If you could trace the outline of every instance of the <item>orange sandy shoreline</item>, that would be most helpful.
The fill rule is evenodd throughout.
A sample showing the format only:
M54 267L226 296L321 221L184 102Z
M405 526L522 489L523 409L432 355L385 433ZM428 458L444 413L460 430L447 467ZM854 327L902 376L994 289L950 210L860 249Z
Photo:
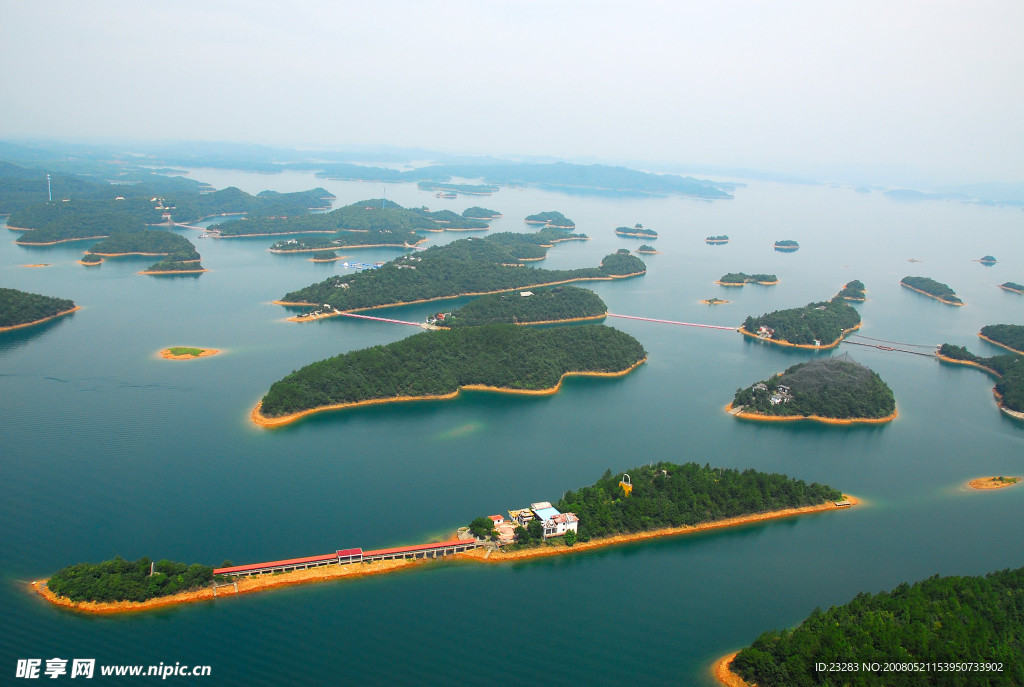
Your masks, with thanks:
M961 360L948 357L936 352L935 355L939 360L950 364L971 366L984 371L998 378L1002 376L997 371L974 361Z
M737 418L759 421L772 422L781 422L806 420L829 424L843 425L866 424L883 424L898 419L898 409L894 410L892 414L881 418L863 418L841 419L818 416L772 416L755 413L740 412L732 413L733 406L730 402L723 410Z
M390 303L367 307L355 308L343 311L337 311L314 318L287 318L287 321L298 322L312 321L329 317L339 316L348 313L356 313L385 308L397 307L448 300L465 297L486 295L559 285L583 281L609 281L634 277L646 274L646 270L624 275L610 275L606 277L587 277L546 283L532 284L517 287L486 292L472 292L405 302ZM294 302L275 300L271 302L276 305L298 307L316 307L317 304L306 302Z
M726 687L755 687L748 683L742 678L731 670L731 663L735 659L739 652L735 651L717 660L713 665L711 671L712 675L718 682Z
M44 579L30 582L30 588L51 603L81 612L101 614L111 614L142 611L166 606L203 601L213 601L216 597L264 591L273 588L350 577L354 578L393 572L400 569L432 563L423 559L399 559L360 564L323 566L284 573L237 578L237 594L233 584L222 585L215 590L209 587L141 602L75 602L55 594L46 587ZM697 525L662 529L610 537L579 543L572 547L556 546L505 553L498 552L488 555L484 549L478 548L466 553L445 557L457 560L471 560L475 562L497 563L557 555L564 555L609 546L667 536L672 536L780 518L847 508L827 502L821 505L786 509L725 519ZM860 503L857 498L843 494L852 506Z
M777 280L769 282L756 281L734 282L723 282L717 279L714 283L721 286L732 287L742 287L749 283L761 285L776 285L781 282Z
M646 362L646 357L627 368L617 372L567 372L563 374L556 385L548 389L534 390L513 389L480 385L465 385L448 394L441 394L421 396L400 396L322 406L279 417L268 417L261 414L262 400L250 411L250 420L256 425L271 428L287 425L314 413L373 405L413 401L448 400L457 397L460 391L488 391L524 395L553 395L559 391L566 377L573 376L619 377L627 374Z
M106 235L102 235L100 236L80 237L64 239L50 242L28 242L18 239L14 242L19 245L32 246L47 246L70 242L110 238ZM32 231L30 230L22 230L25 231ZM22 231L20 228L18 231Z
M985 477L973 479L968 482L967 486L973 489L980 490L991 490L1005 488L1020 483L1020 478L1009 476L1004 476L1008 479L1017 481L999 481L999 477Z
M165 275L188 274L197 274L207 272L210 270L203 268L205 269L185 270L164 270L160 271L146 270L138 272L138 274L149 275Z
M4 327L0 327L0 332L13 330L38 325L74 312L81 309L81 306L75 306L75 307L55 314L51 316L34 321L26 323Z
M1024 355L1024 351L1017 350L1009 346L996 341L984 335L979 332L977 336L986 341L992 344L1000 347L1010 351L1016 354Z
M730 303L730 301L720 299L716 301L713 301L709 299L707 300L701 300L700 303L707 305L722 305Z
M50 266L50 263L38 263L34 264L24 264L20 267L27 268L39 268L46 267Z
M1024 291L1016 289L1001 284L997 286L1000 287L999 288L1010 292L1019 294L1024 295Z
M200 348L201 352L197 355L175 355L170 352L170 348L159 351L159 356L164 359L173 360L190 360L203 357L207 357L219 354L221 351L218 349L214 349Z
M763 341L770 344L814 350L825 350L837 347L848 334L859 329L863 325L859 322L856 326L842 331L839 337L831 343L826 345L816 346L805 344L796 344L781 340L765 339L741 327L737 330L743 335L752 338Z
M955 306L964 306L966 303L948 301L942 298L911 286L901 281L900 285L911 290L939 301L945 304Z

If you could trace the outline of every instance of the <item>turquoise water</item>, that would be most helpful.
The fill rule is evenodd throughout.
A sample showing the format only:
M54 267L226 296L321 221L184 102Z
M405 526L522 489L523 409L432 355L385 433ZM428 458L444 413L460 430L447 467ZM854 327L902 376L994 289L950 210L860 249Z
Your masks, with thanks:
M88 242L25 249L5 229L0 246L0 285L75 299L82 311L39 327L0 335L0 394L3 497L0 501L0 670L13 671L17 658L94 657L101 663L208 663L219 684L304 684L343 676L352 683L656 683L707 685L709 663L769 628L793 625L815 608L933 574L973 574L1022 565L1024 488L977 494L959 486L976 475L1024 474L1024 424L997 412L985 374L923 358L855 346L839 348L878 372L895 391L900 419L883 427L778 426L738 422L721 411L735 390L814 354L757 345L732 332L609 319L644 343L650 362L623 379L569 379L559 395L533 399L470 392L453 401L400 405L321 415L277 431L257 430L246 417L270 383L311 360L415 334L412 327L338 319L294 325L271 300L346 268L268 253L269 239L195 240L209 273L159 279L137 275L152 259L119 258L89 269L75 263ZM737 190L733 201L572 196L533 189L504 189L492 197L441 201L411 185L387 185L387 197L402 204L455 209L480 204L505 213L492 229L527 231L520 217L543 210L562 210L593 240L558 244L539 267L588 267L619 247L637 248L644 240L615 237L613 228L640 222L661 234L644 278L591 284L615 313L735 326L747 315L827 298L854 277L868 286L861 335L918 344L960 343L984 355L999 351L974 335L984 323L1024 323L1024 298L995 288L1005 280L1024 282L1024 214L1020 210L949 203L904 203L843 188L756 183ZM86 617L49 606L25 591L25 583L71 563L120 556L237 563L418 542L449 533L474 517L548 499L595 480L605 469L620 470L653 460L696 461L779 472L833 485L866 501L856 509L512 565L434 564L398 575L312 585L126 617ZM307 174L264 175L195 169L195 178L252 192L327 187L343 204L381 195L381 185L318 180ZM929 276L954 287L968 306L952 308L898 286L907 274ZM712 282L728 271L776 272L779 286L726 289ZM185 363L161 361L155 352L170 345L209 346L224 354ZM436 305L386 310L397 319L422 320ZM400 254L384 249L347 253L370 263ZM780 238L800 241L796 254L771 250ZM732 242L708 247L703 236L726 233ZM970 261L990 252L1001 261L990 268ZM698 302L713 295L733 302L712 309ZM464 235L430 234L431 245Z

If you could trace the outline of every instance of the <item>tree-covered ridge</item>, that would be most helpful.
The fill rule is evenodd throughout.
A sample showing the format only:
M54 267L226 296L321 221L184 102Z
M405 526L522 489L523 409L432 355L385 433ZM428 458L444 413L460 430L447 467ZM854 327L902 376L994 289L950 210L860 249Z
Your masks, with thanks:
M767 340L804 345L829 345L843 337L845 332L859 325L861 321L860 313L843 299L837 297L825 302L810 303L804 307L787 309L767 313L759 317L748 316L742 325L744 330Z
M483 219L465 217L450 210L430 211L426 208L414 208L412 211L429 218L435 222L438 226L433 227L431 231L452 230L485 230L489 228L488 222Z
M614 230L617 235L635 237L654 239L658 239L658 233L653 230L644 228L643 225L638 223L633 228L622 226L618 227Z
M287 193L264 191L254 196L233 186L213 192L184 196L170 197L165 201L173 221L180 223L188 223L219 215L246 214L252 217L289 217L307 215L312 208L328 207L333 196L327 191L320 187L306 191Z
M796 687L854 685L895 687L925 685L1024 685L1024 568L968 577L933 577L911 584L902 584L891 591L874 594L861 593L848 603L823 612L817 608L796 629L765 632L735 658L730 668L749 682L765 687ZM815 668L818 663L846 665L878 662L918 663L929 664L992 662L1001 664L1001 670L976 672L928 670L922 671L820 671Z
M22 244L41 244L108 236L112 234L143 230L146 223L155 224L161 221L160 213L154 210L147 198L144 204L131 200L112 200L75 200L34 205L12 214L8 221L8 226L29 229L16 240Z
M722 284L741 285L748 283L772 284L778 281L777 275L771 274L748 274L742 273L728 273L723 276L717 281Z
M569 286L540 288L532 292L509 292L482 296L445 316L442 326L453 328L499 323L527 324L537 322L562 321L603 316L607 311L607 306L599 296L591 290Z
M981 335L998 343L1018 351L1024 351L1024 326L1008 324L997 324L983 326L980 331Z
M30 323L45 319L75 308L75 304L72 300L53 297L18 290L10 288L0 288L0 327L11 327Z
M785 251L796 251L799 247L799 243L794 240L780 240L775 242L774 247L775 249Z
M851 301L862 301L866 300L865 289L865 285L859 280L852 280L846 284L842 290L836 296Z
M1008 281L1000 285L1000 287L1006 290L1015 291L1020 293L1024 293L1024 285L1017 283Z
M524 221L529 224L542 224L549 227L561 228L570 230L575 228L575 223L566 217L561 212L555 211L546 211L526 216Z
M593 485L566 493L555 507L562 512L571 512L579 517L579 537L581 541L597 538L669 527L690 526L737 516L819 504L841 499L842 493L826 485L810 484L779 474L762 473L751 469L743 471L689 463L681 465L660 461L652 466L634 467L628 471L633 487L628 498L619 483L623 475L608 471Z
M467 184L458 184L429 181L418 182L418 188L425 190L447 191L475 195L490 195L498 191L499 187L491 185Z
M141 602L153 598L174 594L210 584L214 578L212 567L198 564L189 565L164 559L154 564L151 576L151 560L145 557L135 561L129 561L119 557L96 564L82 563L64 568L52 575L46 584L51 592L74 601L114 602L119 601Z
M995 390L1001 397L1001 402L1004 407L1018 413L1024 413L1024 356L1012 353L985 358L972 353L965 347L945 343L939 348L938 355L957 361L962 361L974 363L995 372L999 377Z
M484 219L489 220L501 217L501 213L496 211L478 206L474 206L463 210L462 215L463 217L475 219Z
M476 385L515 390L541 390L555 387L563 375L570 372L623 373L647 355L638 341L627 334L604 325L552 328L534 328L500 324L426 332L389 344L347 353L306 366L272 385L262 401L261 413L270 418L321 407L370 400L452 394L463 386Z
M935 297L944 302L955 304L963 304L963 302L949 286L926 277L905 276L901 281L902 284Z
M546 270L522 266L520 253L530 246L522 243L507 243L498 235L480 239L465 239L397 258L378 269L331 277L321 282L287 294L280 301L287 303L312 304L328 304L341 311L371 308L402 303L439 299L463 295L528 288L550 283L594 279L606 279L643 273L646 269L644 263L634 256L617 253L606 257L600 267L569 270Z
M206 271L201 264L199 254L181 253L172 254L160 261L152 265L144 271L148 274L169 273L180 272L178 273L201 272Z
M187 253L194 254L194 259L198 259L199 255L196 251L194 244L182 236L169 231L157 229L143 229L137 231L116 233L92 246L87 252L92 254L109 255L123 255L136 253L155 254Z
M837 358L825 358L795 365L783 372L744 389L737 390L733 402L734 407L743 406L743 411L772 416L821 417L837 419L876 419L890 416L895 410L895 401L892 391L876 373L845 356Z

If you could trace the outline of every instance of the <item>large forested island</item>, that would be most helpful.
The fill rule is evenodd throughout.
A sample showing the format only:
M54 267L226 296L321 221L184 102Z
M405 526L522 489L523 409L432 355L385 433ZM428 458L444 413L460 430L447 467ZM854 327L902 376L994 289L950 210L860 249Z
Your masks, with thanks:
M544 226L571 230L575 228L575 223L566 217L561 212L555 211L547 211L527 216L524 221L528 224Z
M999 406L1005 413L1024 420L1024 356L1014 353L995 356L985 358L972 353L965 347L945 343L939 348L938 356L943 362L970 365L981 369L995 376L998 380L994 390Z
M987 325L982 328L979 333L979 337L1020 355L1024 355L1024 326L1008 324L997 324L995 325Z
M858 422L883 422L896 418L895 400L891 390L876 373L845 356L820 359L792 366L782 373L737 391L728 410L739 417L751 419L813 419L827 421Z
M948 305L962 306L964 303L949 286L926 277L921 277L907 276L902 279L900 283L905 287L936 299Z
M474 295L585 280L606 280L642 274L647 270L644 263L624 249L603 259L600 267L565 270L534 269L523 265L524 252L538 250L537 237L527 234L510 234L477 239L465 239L397 258L378 269L331 277L321 282L284 295L278 304L303 306L328 304L337 312L367 309L403 303L421 302L467 295Z
M73 312L79 308L72 300L53 297L22 291L10 288L0 288L0 331L30 326Z
M933 577L911 584L902 584L891 591L858 595L849 603L823 611L816 609L796 629L765 632L733 659L730 669L750 683L765 687L856 685L887 687L910 685L1024 685L1024 568L974 576ZM922 665L922 670L882 670L887 663ZM960 669L940 669L928 666L966 664ZM879 670L864 670L863 665L879 664Z
M122 601L141 602L150 599L174 594L210 584L214 577L212 567L198 564L188 565L164 559L154 563L148 558L131 561L116 557L98 564L82 563L66 567L53 574L46 583L48 590L58 597L63 597L74 602L115 602Z
M622 226L618 227L614 230L615 234L621 236L651 239L658 239L658 233L653 230L644 228L642 224L637 223L633 228Z
M600 324L542 329L500 324L426 332L386 345L350 352L306 366L272 385L251 416L256 423L266 425L284 424L311 412L370 403L453 397L464 387L534 393L554 393L566 374L623 375L646 359L642 345L630 335Z
M836 347L846 334L858 328L861 322L860 314L842 298L836 297L826 302L811 303L803 307L775 311L758 317L748 316L739 331L745 335L774 344L820 349Z
M436 324L448 328L454 328L499 323L528 324L542 324L604 318L607 313L607 306L599 296L591 290L569 286L557 286L527 291L514 291L483 296L456 310L444 315Z
M772 274L765 274L727 273L720 278L716 283L723 286L737 286L741 287L748 283L754 283L762 285L773 285L778 283L778 279L776 275Z

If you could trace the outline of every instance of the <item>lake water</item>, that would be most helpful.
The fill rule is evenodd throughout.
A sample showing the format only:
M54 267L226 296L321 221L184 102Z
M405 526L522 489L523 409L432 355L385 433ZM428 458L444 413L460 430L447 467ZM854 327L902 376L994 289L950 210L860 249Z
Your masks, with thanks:
M961 488L973 476L1024 473L1024 425L997 411L988 377L974 369L942 366L932 359L851 345L838 349L878 372L895 392L900 418L887 426L862 428L745 424L722 412L735 390L815 355L756 344L733 332L608 319L643 342L650 362L622 379L571 379L555 397L527 398L471 393L454 400L324 414L274 432L253 427L247 415L271 383L308 362L416 333L411 327L339 318L295 325L271 300L346 268L266 252L273 239L196 240L208 272L197 277L156 278L137 275L153 258L110 259L97 269L75 263L89 242L42 248L18 247L5 229L0 248L0 285L74 299L83 309L46 325L0 335L0 443L3 495L0 499L0 669L10 677L19 658L96 658L100 664L210 664L217 684L407 683L712 684L707 671L714 658L747 644L764 630L794 625L815 609L934 574L974 574L1024 565L1024 487L984 493ZM1024 213L1017 209L938 202L909 203L837 187L750 183L729 201L568 195L527 188L503 189L492 197L440 200L412 185L388 185L386 197L404 205L461 210L477 203L504 213L492 230L530 231L520 218L537 211L559 209L593 240L558 244L538 267L590 267L615 249L644 243L614 236L613 228L640 222L661 234L644 278L591 284L615 313L735 326L746 316L828 298L850 279L864 280L870 301L860 304L864 336L917 344L960 343L985 356L1001 351L974 336L985 323L1024 323L1024 298L995 288L1004 281L1024 282ZM551 499L614 471L657 460L760 469L831 484L866 501L855 509L510 565L438 562L396 575L306 586L129 616L90 617L55 608L26 592L25 583L72 563L122 557L241 563L427 541L480 516ZM323 181L308 174L266 175L195 169L193 175L218 187L287 191L322 185L338 196L338 205L382 195L380 184ZM924 275L952 285L968 306L952 308L898 286L904 275ZM777 272L779 286L726 289L712 283L726 271ZM224 349L220 356L182 363L159 360L156 351L176 344ZM386 310L387 316L421 321L436 304ZM388 260L401 252L385 249L348 252L358 261ZM771 250L778 239L797 239L802 247L790 255ZM704 236L725 233L733 240L726 246L706 246ZM971 261L990 252L1001 261L990 268ZM712 308L698 304L713 295L733 302ZM431 233L429 246L464 236Z

